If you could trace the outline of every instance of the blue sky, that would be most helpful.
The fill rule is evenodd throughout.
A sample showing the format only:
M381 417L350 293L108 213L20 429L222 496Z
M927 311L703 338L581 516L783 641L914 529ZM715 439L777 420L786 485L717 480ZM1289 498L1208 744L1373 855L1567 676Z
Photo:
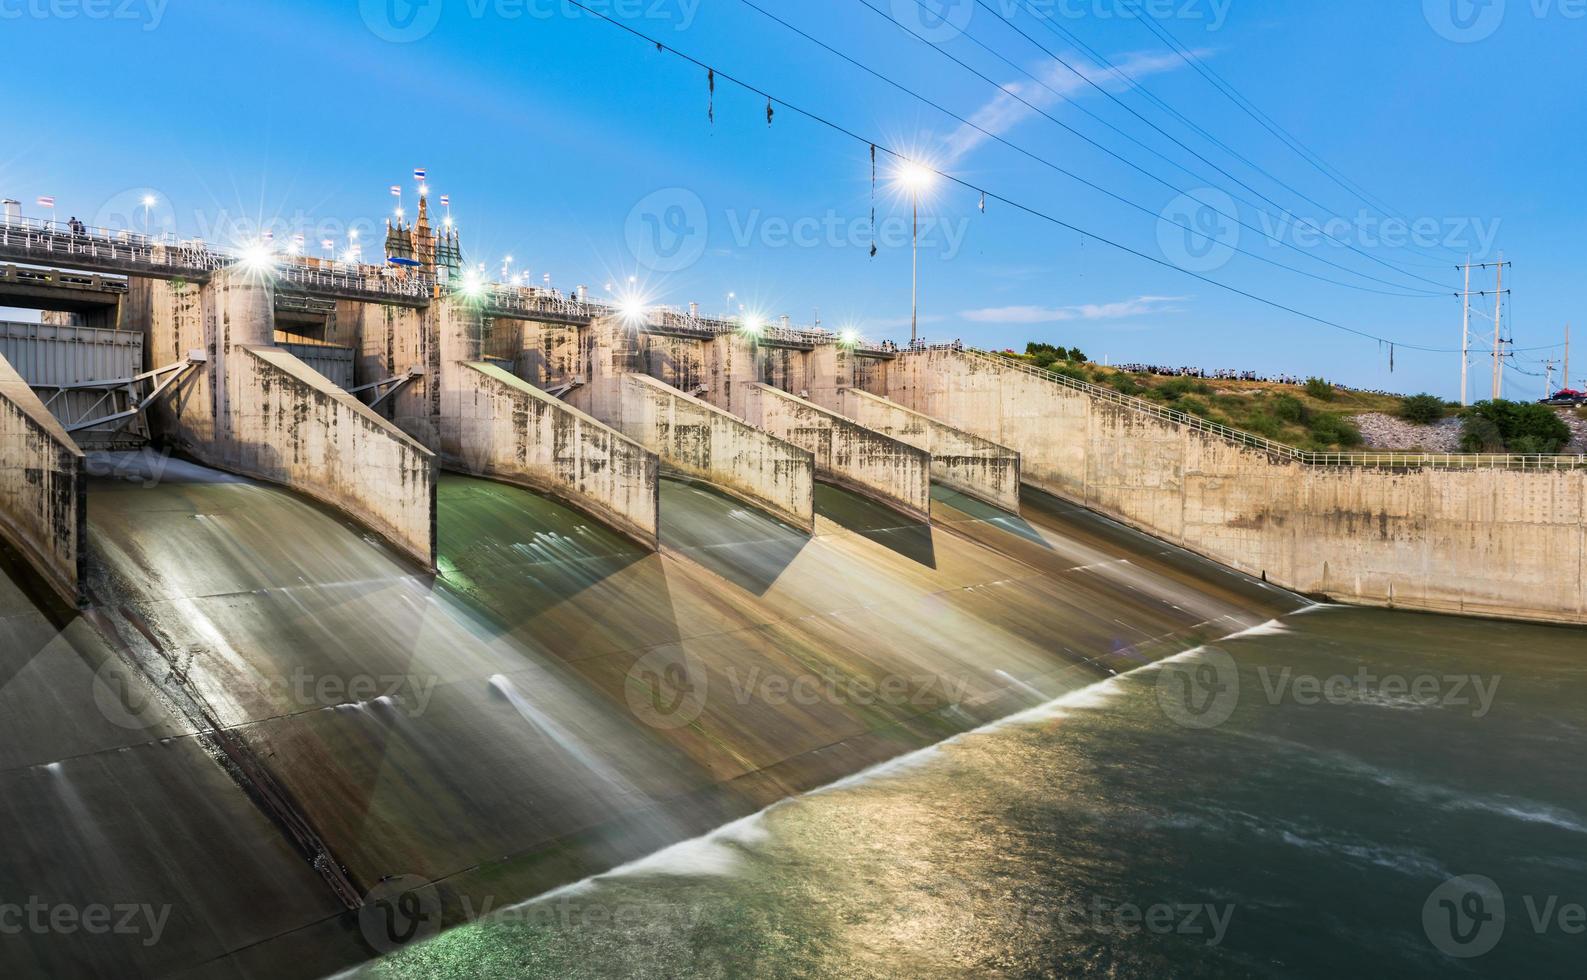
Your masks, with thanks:
M925 336L999 347L1038 339L1083 347L1093 358L1325 375L1356 386L1458 393L1458 356L1398 350L1394 375L1380 346L1186 276L1178 265L1292 308L1407 344L1453 348L1459 343L1458 263L1466 253L1513 261L1510 324L1518 347L1558 343L1571 319L1583 338L1574 373L1587 376L1582 260L1586 11L1570 0L1339 0L1329 3L1234 0L1141 0L1155 24L1373 200L1422 225L1418 240L1399 248L1383 214L1283 145L1131 15L1133 0L920 0L945 18L923 17L915 0L755 0L761 7L1013 145L1003 145L830 54L738 0L584 0L638 31L866 137L914 154L993 196L982 215L976 190L938 183L923 205L921 316ZM706 72L557 0L363 0L226 4L178 0L17 0L0 6L14 85L0 157L0 196L58 198L58 215L141 225L143 193L159 197L150 224L225 241L263 222L317 240L382 225L399 182L412 209L412 168L427 167L434 193L447 193L472 258L599 291L635 276L646 299L724 310L732 300L762 314L857 327L871 337L907 338L910 307L909 203L883 154L876 199L880 252L871 258L869 147L781 108L768 127L764 99L718 78L710 123ZM1220 143L1209 141L1093 63L1051 25L1070 32ZM1559 350L1516 354L1512 393L1541 395L1540 360ZM1160 265L1018 211L995 198L1008 198L1159 260ZM1086 85L1013 28L1003 16L1117 97ZM1271 263L1377 290L1440 294L1391 297L1315 280ZM1042 116L953 62L949 56L1018 91ZM1055 118L1115 152L1126 164L1060 128ZM1131 204L1062 175L1041 160L1061 166ZM1308 223L1330 221L1331 240L1305 234ZM1189 237L1175 220L1209 232L1217 242Z

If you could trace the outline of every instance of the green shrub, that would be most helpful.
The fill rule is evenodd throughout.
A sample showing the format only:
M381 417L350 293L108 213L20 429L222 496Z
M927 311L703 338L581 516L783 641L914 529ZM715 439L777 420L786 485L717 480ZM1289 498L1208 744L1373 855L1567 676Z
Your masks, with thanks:
M1174 407L1183 412L1205 418L1211 417L1211 411L1208 405L1196 397L1187 395L1177 400Z
M1276 418L1284 422L1301 425L1308 424L1311 412L1300 399L1291 394L1283 394L1275 398L1271 406L1271 411Z
M1332 401L1335 396L1335 389L1331 384L1320 378L1314 377L1307 379L1304 386L1306 392L1309 396L1322 401Z
M1323 444L1350 447L1359 445L1364 441L1361 432L1353 423L1337 413L1325 412L1313 417L1310 424L1310 433L1316 441Z
M1241 427L1247 431L1270 438L1276 438L1281 435L1283 426L1278 419L1264 412L1254 412L1245 418Z
M1397 415L1402 419L1413 424L1427 425L1444 418L1446 409L1444 401L1436 396L1424 393L1403 398Z
M1145 389L1132 376L1122 373L1115 373L1108 378L1109 385L1121 393L1127 395L1140 395Z
M1090 381L1088 374L1082 369L1063 362L1055 362L1045 367L1052 373L1079 381L1086 382Z
M1466 452L1506 452L1528 454L1551 454L1559 452L1570 440L1571 432L1564 420L1550 407L1534 403L1522 403L1500 400L1479 402L1468 411L1462 430L1461 447Z
M1209 395L1213 392L1211 387L1204 382L1194 378L1179 376L1171 379L1158 386L1156 390L1162 392L1165 398L1170 400L1177 399L1190 394Z

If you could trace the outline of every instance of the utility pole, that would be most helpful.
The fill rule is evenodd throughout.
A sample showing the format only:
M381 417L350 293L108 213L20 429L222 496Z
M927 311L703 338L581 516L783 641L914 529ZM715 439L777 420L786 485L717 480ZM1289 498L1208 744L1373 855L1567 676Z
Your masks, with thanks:
M1466 408L1469 404L1468 370L1469 368L1470 286L1471 264L1469 255L1464 267L1465 281L1462 295L1463 305L1463 318L1461 351L1462 355L1461 366L1461 406Z
M1545 364L1545 384L1544 401L1553 397L1554 391L1552 379L1554 367L1554 361L1550 358Z
M1570 366L1570 325L1566 324L1565 331L1564 362L1562 388L1571 389Z
M1498 401L1502 396L1502 333L1501 318L1503 293L1502 280L1504 264L1501 252L1497 270L1497 280L1495 296L1493 378L1492 399Z

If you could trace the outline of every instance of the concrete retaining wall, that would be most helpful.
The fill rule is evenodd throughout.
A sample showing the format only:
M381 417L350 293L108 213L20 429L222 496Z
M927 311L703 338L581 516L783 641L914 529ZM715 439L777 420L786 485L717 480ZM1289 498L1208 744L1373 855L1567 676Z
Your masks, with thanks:
M1022 452L1024 480L1243 571L1299 591L1359 603L1512 618L1587 624L1587 471L1448 470L1310 466L1243 445L981 358L947 350L904 355L890 367L889 394L894 400Z
M521 485L559 499L614 527L653 550L658 544L659 464L656 455L620 433L495 366L475 362L459 373L458 386L443 393L443 451L449 465L459 465L466 472Z
M286 486L341 510L379 533L428 568L434 568L435 540L434 507L436 460L428 450L290 354L275 347L249 346L234 350L230 362L231 415L235 438L229 445L230 451L216 462L223 467Z
M620 379L622 431L657 454L670 466L707 482L808 532L814 529L813 491L816 466L811 453L752 427L723 410L642 374L625 374Z
M870 429L840 414L766 384L751 385L746 419L775 436L813 453L817 475L896 509L916 519L930 522L931 454L901 441Z
M84 454L9 363L0 356L0 535L26 558L61 597L74 607L82 602L84 536L86 527Z
M867 427L930 453L932 479L940 484L1015 514L1019 513L1020 457L1016 452L856 387L838 390L836 410Z

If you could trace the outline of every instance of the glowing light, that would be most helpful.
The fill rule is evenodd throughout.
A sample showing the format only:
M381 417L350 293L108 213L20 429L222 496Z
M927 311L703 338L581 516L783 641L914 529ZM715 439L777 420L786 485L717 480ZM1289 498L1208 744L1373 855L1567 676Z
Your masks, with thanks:
M359 232L356 228L348 230L348 236L350 240L357 240L359 236Z
M901 163L895 175L898 182L911 192L915 194L921 194L930 189L936 182L938 175L934 169L922 164L906 160Z
M647 317L647 305L641 298L634 296L623 297L619 302L618 309L621 318L627 323L633 324L646 322Z
M404 217L405 213L404 209L400 207L395 209L394 214L398 219Z
M450 228L453 226L453 219L449 216L444 219L444 223L445 227Z
M421 195L426 195L430 192L427 184L421 183L419 187L419 191Z
M240 260L244 268L250 272L261 273L269 271L274 265L274 256L268 247L262 242L256 241L246 246L241 253Z
M762 332L765 326L765 321L763 317L756 313L750 313L743 318L741 328L742 332L751 335L757 335Z
M461 288L464 295L470 298L477 298L483 293L484 285L483 279L478 271L472 269L465 272L462 278Z
M846 328L839 332L838 341L841 346L852 347L858 344L860 339L859 332L851 328Z
M149 195L145 195L142 199L142 205L147 208L152 207L158 202L153 194Z

